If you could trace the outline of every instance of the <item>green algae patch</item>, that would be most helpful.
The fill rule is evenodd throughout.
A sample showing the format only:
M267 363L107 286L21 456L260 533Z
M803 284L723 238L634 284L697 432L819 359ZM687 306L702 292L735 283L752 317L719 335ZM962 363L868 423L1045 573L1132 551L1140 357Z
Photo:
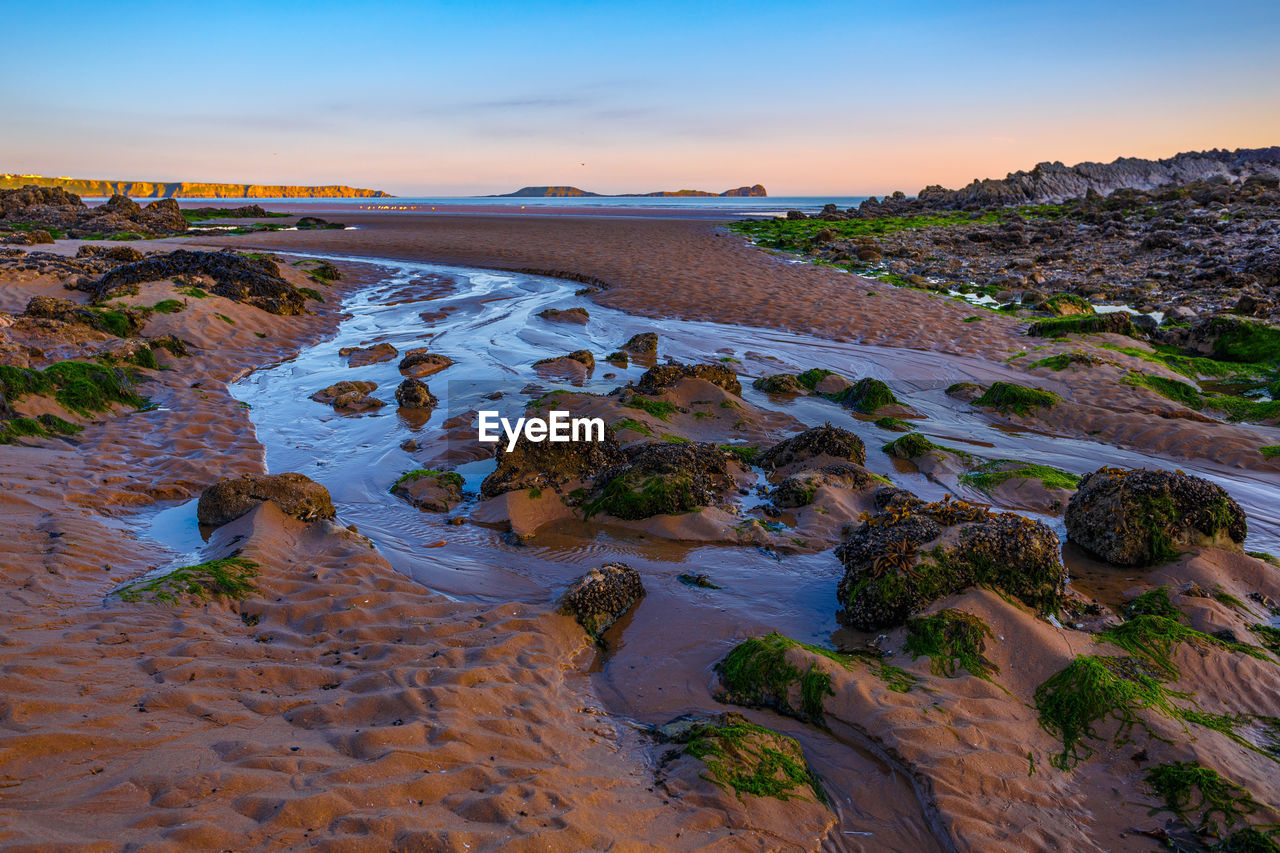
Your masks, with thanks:
M901 432L905 433L910 432L914 429L913 425L909 422L899 418L889 416L885 416L877 419L872 423L879 428L894 432Z
M1042 367L1057 371L1064 370L1073 365L1079 365L1085 367L1092 367L1102 362L1099 358L1081 352L1067 352L1040 359L1029 364L1027 369L1033 369Z
M1141 335L1126 312L1110 312L1099 314L1066 316L1041 320L1032 324L1027 333L1029 336L1052 338L1063 337L1070 334L1090 334L1113 333L1137 338Z
M639 520L662 514L678 514L692 511L700 506L695 496L691 479L686 473L653 475L637 483L631 476L619 476L610 481L596 499L583 506L584 514L587 519L599 514L605 513L624 520Z
M1245 818L1265 808L1243 787L1221 776L1218 772L1194 762L1170 762L1155 767L1147 772L1144 781L1163 804L1149 811L1153 815L1168 810L1198 835L1217 837L1238 823L1245 823Z
M1267 649L1276 655L1280 655L1280 629L1264 624L1254 624L1249 627L1249 630L1257 635L1259 642Z
M968 458L970 454L956 449L936 444L917 431L902 436L882 446L882 451L891 456L902 459L914 459L931 451L935 451L953 454Z
M45 438L73 435L82 431L83 427L49 414L43 414L36 418L21 417L0 421L0 445L14 444L22 437Z
M1007 459L996 459L984 463L975 469L960 475L959 482L976 488L988 494L1004 483L1012 479L1038 480L1048 489L1061 489L1074 490L1079 486L1080 477L1050 466Z
M795 377L798 384L812 391L822 380L829 376L836 375L833 371L821 368L811 368L802 372Z
M401 486L423 478L432 477L444 484L453 485L460 489L464 486L464 479L461 474L430 469L415 469L402 474L392 485L389 489L392 493Z
M293 266L302 267L313 281L323 284L328 284L341 279L343 274L329 261L314 259L304 259L294 262Z
M784 801L795 799L826 804L827 798L815 773L810 768L796 739L730 716L725 724L699 726L690 731L683 752L702 761L708 772L703 777L726 791L731 790L741 799L744 794L759 797L769 797Z
M635 394L627 401L626 406L639 409L654 417L666 422L670 420L671 415L681 411L680 407L673 403L666 401L649 399Z
M1140 727L1154 738L1156 734L1143 719L1140 712L1150 711L1172 719L1179 719L1179 709L1172 703L1176 695L1163 686L1144 664L1136 659L1087 655L1081 656L1036 688L1034 702L1042 728L1062 742L1062 751L1051 757L1051 763L1060 770L1068 770L1095 753L1086 741L1103 739L1099 726L1113 722L1117 727L1111 739L1116 746L1128 743L1134 727Z
M1162 586L1154 588L1143 593L1128 603L1124 608L1124 615L1127 620L1142 616L1156 616L1180 622L1184 615L1171 601L1169 597L1169 587Z
M175 299L167 299L156 303L151 308L152 311L163 314L171 314L180 312L185 310L186 306L182 301Z
M1205 398L1197 388L1187 383L1167 378L1139 372L1131 372L1122 380L1125 384L1137 387L1144 387L1158 394L1193 409L1201 409L1205 403Z
M1175 618L1158 615L1138 615L1121 624L1095 635L1096 641L1110 643L1155 666L1167 677L1176 678L1181 674L1172 660L1173 651L1181 644L1190 644L1202 650L1215 648L1247 654L1258 659L1269 660L1269 656L1257 647L1221 639L1185 626Z
M1207 322L1206 335L1214 337L1213 354L1215 358L1222 361L1257 364L1261 363L1274 364L1280 361L1280 329L1261 322L1248 321L1241 318L1214 317Z
M116 402L141 408L146 401L132 391L132 376L125 371L101 364L73 361L65 361L53 364L40 371L0 364L0 390L7 399L14 399L35 394L52 394L57 402L68 410L86 417L93 413L107 411Z
M871 415L884 406L901 404L887 385L880 380L868 377L859 380L846 389L831 397L833 401L863 414Z
M1265 459L1269 460L1280 456L1280 445L1272 445L1268 446L1263 446L1259 448L1259 452Z
M922 656L930 657L930 670L934 675L954 678L961 669L976 677L989 681L999 672L999 667L985 657L986 640L994 637L991 629L978 616L954 609L945 609L933 615L909 619L907 627L906 648L914 660Z
M650 437L655 437L654 433L648 426L641 422L631 418L623 418L613 424L613 429L617 432L628 430Z
M744 465L753 465L761 452L760 446L748 445L720 444L716 446L724 452L729 454L737 459L737 461Z
M243 600L257 591L251 580L259 575L258 563L244 558L229 557L177 569L152 579L139 581L121 587L114 592L122 601L133 603L145 601L178 605L186 596L202 601L217 599Z
M1092 303L1076 294L1063 293L1052 296L1040 305L1040 309L1058 316L1072 316L1095 315L1096 311Z
M700 573L682 573L677 576L677 581L688 586L706 589L723 589L720 585L714 583L707 575Z
M1062 400L1058 395L1041 389L1001 381L994 383L979 397L972 402L976 406L995 409L1002 414L1015 414L1026 417L1040 407L1051 407Z

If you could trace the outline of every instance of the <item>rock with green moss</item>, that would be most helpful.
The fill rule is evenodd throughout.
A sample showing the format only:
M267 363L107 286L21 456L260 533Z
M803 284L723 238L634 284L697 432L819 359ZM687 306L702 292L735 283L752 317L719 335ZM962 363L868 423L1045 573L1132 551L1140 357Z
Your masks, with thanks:
M880 380L868 377L854 382L851 386L833 397L834 401L863 414L873 414L882 407L901 404L887 384Z
M914 427L910 422L894 417L887 416L881 417L874 421L874 425L880 428L893 432L907 433L913 431Z
M138 261L115 268L102 277L92 289L94 301L99 302L112 297L120 290L140 283L195 276L212 279L211 293L276 314L288 316L306 314L305 297L299 290L282 278L278 263L268 255L242 255L231 251L211 252L180 249L166 254L148 256Z
M1092 334L1109 333L1138 338L1144 337L1127 312L1119 311L1099 314L1059 317L1034 322L1028 331L1029 336L1055 338L1073 334Z
M561 442L532 442L522 435L510 451L500 446L497 455L498 463L496 469L484 479L481 485L481 495L488 499L510 491L538 488L558 488L568 483L589 480L611 467L623 463L626 459L619 446L613 429L606 425L603 441Z
M842 428L825 425L812 428L782 441L766 450L760 457L760 465L767 470L775 469L806 460L826 457L843 462L852 462L862 466L866 460L865 444L856 434Z
M881 449L885 453L896 458L906 460L913 460L930 452L945 453L961 456L969 456L962 451L936 444L919 432L911 432L883 445Z
M197 520L204 525L223 525L244 515L264 502L272 502L284 513L304 521L335 518L336 512L328 491L324 486L299 473L245 474L238 477L223 479L202 491L197 506Z
M1280 365L1280 328L1261 321L1226 315L1219 315L1198 320L1187 332L1185 347L1192 354L1208 356L1220 361L1263 364L1274 366Z
M632 336L627 342L622 345L621 350L634 355L656 355L659 338L657 332L643 332Z
M41 319L50 319L84 326L122 338L137 334L145 324L147 315L145 311L129 308L113 309L82 306L68 300L49 296L35 296L29 300L23 315Z
M839 621L860 630L878 630L898 625L933 602L978 584L990 585L1040 612L1053 613L1060 607L1066 579L1057 537L1049 526L1012 513L997 514L961 501L947 500L925 504L903 499L865 520L835 551L846 571L838 587Z
M589 314L586 309L579 307L575 307L567 309L559 309L549 308L539 312L537 316L550 322L569 323L585 325L589 319Z
M646 371L636 383L636 389L643 394L656 394L674 386L685 378L695 378L709 382L735 395L741 396L742 388L736 374L728 367L723 364L690 364L673 363L653 367Z
M616 621L624 616L646 593L639 573L627 564L615 562L606 564L589 572L575 580L561 598L558 606L559 612L575 619L593 639L598 640Z
M836 463L812 470L805 470L786 478L769 492L769 499L777 506L783 508L796 508L811 505L818 490L825 486L854 490L862 490L881 480L860 466L848 463Z
M583 366L589 370L593 369L595 365L595 360L593 354L588 350L577 350L566 355L546 358L534 362L534 367L543 366L555 367L558 363L567 361L574 362Z
M432 512L448 512L461 502L464 481L461 475L455 472L445 472L428 469L416 469L400 476L390 489L391 493L404 499L420 509Z
M783 373L759 377L751 383L753 388L773 395L795 395L807 393L808 389L801 385L794 374Z
M973 405L986 408L992 408L1003 414L1014 414L1025 417L1030 415L1038 409L1051 407L1062 400L1059 396L1051 392L1010 382L998 381L987 388L982 395L972 400Z
M684 716L658 728L654 733L663 740L683 747L664 758L664 765L685 755L700 761L705 768L702 778L743 800L747 797L772 798L786 802L811 803L826 806L826 796L816 775L810 767L799 744L795 739L747 721L740 713L729 712L707 717Z
M130 603L146 602L176 604L187 598L203 601L215 599L243 600L257 591L252 580L260 574L257 562L237 556L233 556L173 570L124 585L113 591L121 600Z
M1207 545L1238 550L1248 531L1244 512L1222 487L1202 478L1178 472L1158 470L1135 470L1107 467L1084 476L1066 509L1065 522L1069 539L1108 563L1133 566L1167 563L1177 559L1180 549Z
M626 448L624 461L600 473L582 506L587 517L603 514L626 520L638 520L655 516L683 513L716 503L737 485L729 468L732 456L712 443L686 442L650 442Z
M1038 310L1060 317L1065 316L1090 315L1096 314L1094 306L1087 300L1075 294L1061 293L1049 298L1037 306Z

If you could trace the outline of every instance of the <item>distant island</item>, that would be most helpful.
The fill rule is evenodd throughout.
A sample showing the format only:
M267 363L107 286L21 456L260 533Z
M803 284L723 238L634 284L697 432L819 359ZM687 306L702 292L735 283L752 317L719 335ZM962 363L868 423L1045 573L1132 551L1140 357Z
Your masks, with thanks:
M526 197L535 198L570 197L596 198L621 197L767 197L767 191L761 184L745 186L718 193L696 190L661 191L641 193L599 194L571 186L528 186L511 193L490 195L485 197L512 198Z
M104 197L122 195L132 198L393 198L391 194L379 190L356 188L344 185L309 186L234 184L187 182L154 182L81 179L32 175L0 174L0 189L16 189L25 186L56 187L81 196Z

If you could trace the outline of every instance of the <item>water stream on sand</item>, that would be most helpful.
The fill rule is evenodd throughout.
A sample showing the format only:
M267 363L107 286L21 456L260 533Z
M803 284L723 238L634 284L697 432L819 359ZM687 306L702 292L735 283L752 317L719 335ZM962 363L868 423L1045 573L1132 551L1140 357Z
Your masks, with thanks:
M445 515L419 511L387 491L401 473L424 465L401 445L412 438L428 447L449 417L478 407L517 412L528 398L565 385L534 372L533 361L585 348L600 358L640 331L658 331L660 355L688 363L733 359L744 377L823 366L849 377L877 376L927 418L918 426L942 444L970 444L984 456L1024 459L1080 474L1107 465L1178 468L1222 483L1249 513L1251 549L1280 552L1280 484L1271 476L1185 459L1167 460L1088 441L997 428L943 391L952 382L1015 379L1022 374L985 360L837 342L780 331L702 322L647 319L608 309L574 294L580 285L551 278L405 262L368 260L386 271L382 282L349 296L342 307L348 316L332 340L305 349L293 360L252 372L231 388L247 405L271 472L300 471L328 487L343 523L357 525L396 568L448 597L489 601L548 601L586 569L617 558L636 567L649 593L629 618L609 633L609 652L592 667L596 690L611 712L642 723L662 723L681 713L722 710L711 697L712 665L741 638L775 630L800 640L828 644L837 627L835 589L842 570L830 552L785 557L751 547L676 543L587 522L561 525L521 545L488 526L449 524ZM762 722L799 738L839 804L841 821L833 847L924 850L936 845L909 777L865 742L846 742L784 718L752 712ZM423 346L454 359L455 365L427 380L440 405L425 422L411 421L392 404L371 413L344 416L307 396L341 379L378 382L377 396L389 402L399 380L398 359L351 369L337 350L388 341L401 351ZM745 384L744 399L760 408L786 411L809 426L828 422L858 432L869 448L868 467L928 499L940 498L945 489L916 473L903 473L877 447L895 437L822 398L772 399ZM191 501L151 516L149 535L188 556L202 545ZM641 376L643 364L619 369L601 361L577 389L601 394ZM543 309L577 307L591 312L586 325L549 322L536 316ZM494 466L489 460L461 466L470 492ZM692 588L675 580L683 572L706 573L723 589ZM1042 517L1062 534L1061 519ZM505 395L497 402L485 399L497 389ZM448 516L467 514L469 503Z

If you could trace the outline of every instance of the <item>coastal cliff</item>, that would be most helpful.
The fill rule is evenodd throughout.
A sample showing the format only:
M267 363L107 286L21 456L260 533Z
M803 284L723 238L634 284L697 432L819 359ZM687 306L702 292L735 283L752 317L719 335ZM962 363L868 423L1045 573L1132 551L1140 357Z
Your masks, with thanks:
M485 197L511 198L520 197L541 198L564 197L599 198L612 197L616 198L631 197L767 197L767 191L761 184L750 186L744 186L718 193L698 190L659 191L642 193L601 194L570 186L527 186L511 193L493 195Z
M389 198L394 196L379 190L356 188L344 185L310 186L236 184L186 182L156 182L83 179L29 175L0 174L0 189L15 189L27 186L58 188L85 197L108 197L119 195L135 198Z

